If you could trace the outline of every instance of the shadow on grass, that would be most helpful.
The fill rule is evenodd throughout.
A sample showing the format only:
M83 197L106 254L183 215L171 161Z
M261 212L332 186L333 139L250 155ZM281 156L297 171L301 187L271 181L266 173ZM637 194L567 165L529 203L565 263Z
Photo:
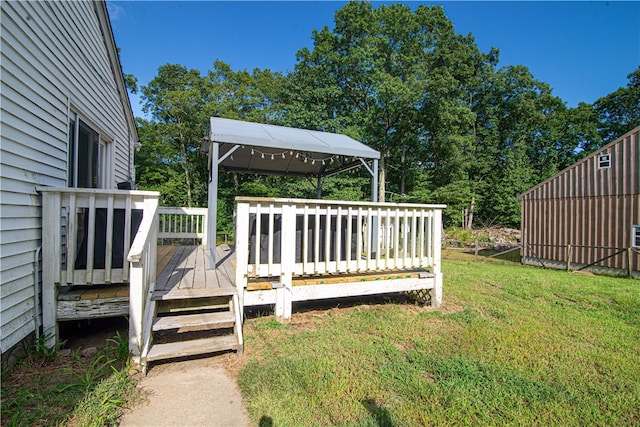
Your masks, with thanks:
M273 427L274 423L273 424L273 420L270 416L264 415L260 418L259 423L259 427Z
M371 399L365 399L361 402L373 417L374 417L376 425L380 427L394 427L395 425L392 419L391 414L389 410L378 404L375 400Z

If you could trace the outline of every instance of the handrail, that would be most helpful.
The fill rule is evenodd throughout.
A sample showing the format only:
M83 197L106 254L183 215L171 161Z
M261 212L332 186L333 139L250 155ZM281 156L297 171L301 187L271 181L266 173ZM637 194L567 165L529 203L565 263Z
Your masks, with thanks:
M152 295L155 290L156 276L156 262L158 231L158 199L146 199L143 219L134 240L127 258L131 263L131 269L129 300L129 347L133 363L145 369L145 359L151 343L151 325L154 313L152 301Z
M329 200L319 199L276 198L260 197L238 196L236 198L236 202L241 203L265 203L286 204L303 205L307 204L326 205L336 206L338 205L372 207L392 207L424 209L445 209L447 205L443 204L424 204L404 203L382 202L358 201Z
M208 225L208 208L171 207L158 207L159 222L158 224L159 228L158 239L200 239L203 245L207 245Z
M150 241L157 236L158 211L157 200L149 203L149 207L145 206L145 210L143 214L143 219L137 232L127 257L129 262L139 262L145 249Z

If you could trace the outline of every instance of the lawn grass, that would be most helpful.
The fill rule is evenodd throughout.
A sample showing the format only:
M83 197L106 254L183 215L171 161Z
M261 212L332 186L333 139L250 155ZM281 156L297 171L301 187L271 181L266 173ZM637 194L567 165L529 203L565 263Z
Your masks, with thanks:
M342 425L349 426L459 425L640 425L640 282L635 280L573 274L505 263L468 262L460 259L444 263L444 305L439 311L397 299L378 299L350 307L294 313L291 323L282 325L269 316L250 319L245 323L246 364L239 373L239 382L253 422L263 425L292 426Z
M128 375L129 366L128 337L117 334L115 337L108 339L105 345L97 350L96 355L82 355L79 350L64 354L57 348L47 348L44 344L46 336L37 341L27 357L19 362L10 373L2 373L2 397L1 422L2 426L98 426L117 425L119 417L127 406L140 400L143 393L137 389L135 379Z

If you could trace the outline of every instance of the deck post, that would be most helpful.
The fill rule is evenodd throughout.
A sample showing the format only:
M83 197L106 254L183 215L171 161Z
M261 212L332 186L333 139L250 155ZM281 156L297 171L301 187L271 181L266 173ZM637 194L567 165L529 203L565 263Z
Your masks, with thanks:
M42 197L42 212L47 214L42 214L42 253L43 257L42 292L42 323L43 331L47 346L54 346L58 340L57 307L57 288L59 280L59 274L55 274L61 269L58 254L62 250L60 241L61 219L61 194L58 192L43 192ZM67 213L68 216L73 213Z
M442 294L443 276L441 270L441 247L442 225L442 210L438 209L433 210L434 215L432 239L433 251L433 272L435 276L435 282L431 297L431 305L435 308L440 308L442 301Z
M290 320L292 312L292 278L295 265L295 248L296 226L296 210L294 204L286 204L282 206L281 249L281 273L280 278L281 286L276 289L276 317Z
M238 202L237 207L235 234L235 248L236 256L235 283L238 295L241 318L244 311L244 294L247 284L247 269L249 257L249 216L249 204Z

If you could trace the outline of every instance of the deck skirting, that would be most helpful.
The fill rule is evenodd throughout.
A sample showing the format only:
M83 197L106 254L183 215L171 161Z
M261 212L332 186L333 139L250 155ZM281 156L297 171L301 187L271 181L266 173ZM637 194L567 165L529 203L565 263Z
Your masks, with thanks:
M244 307L267 305L275 305L276 316L287 318L291 317L291 302L325 299L394 293L422 290L431 290L436 289L436 281L442 279L436 274L428 273L422 277L415 277L398 279L365 281L357 281L340 283L297 286L288 286L275 282L272 289L244 290Z
M129 313L129 285L110 285L97 287L67 288L62 288L58 293L56 310L58 321L63 321L109 317L127 316Z

